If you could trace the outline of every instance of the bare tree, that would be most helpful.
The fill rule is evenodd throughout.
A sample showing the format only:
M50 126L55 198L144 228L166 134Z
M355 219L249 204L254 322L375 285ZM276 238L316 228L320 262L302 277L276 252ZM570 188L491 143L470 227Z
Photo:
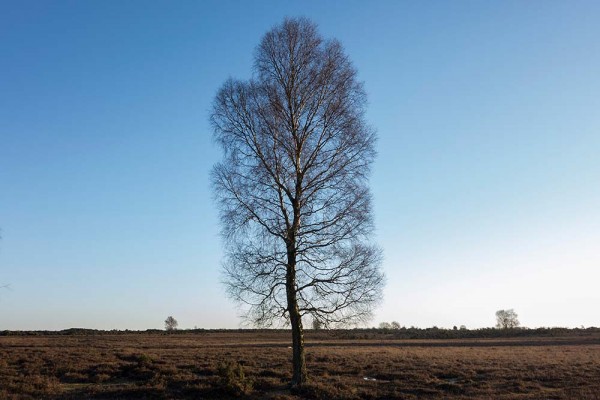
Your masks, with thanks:
M227 80L215 98L211 119L216 139L224 151L224 160L213 168L212 179L219 207L226 254L224 269L228 293L235 300L246 305L244 316L256 326L291 325L293 364L292 386L301 386L306 380L302 318L308 314L328 327L364 322L370 318L374 305L380 300L383 276L380 270L381 250L369 241L373 228L368 177L375 154L375 132L363 121L366 99L362 84L356 80L356 72L337 40L323 40L312 22L305 19L287 19L264 36L255 53L254 77L247 81Z
M512 309L506 310L499 310L495 313L497 321L496 327L500 329L506 329L515 328L519 326L520 324L517 313Z
M401 327L400 323L396 321L392 321L390 325L391 328L395 330L397 330L401 328Z
M178 322L174 317L170 316L164 321L165 325L165 330L169 332L171 332L177 330L178 324Z
M323 327L323 323L316 318L313 318L312 323L312 329L315 330L321 330Z
M381 322L379 325L379 329L385 330L389 330L392 329L392 325L388 322Z

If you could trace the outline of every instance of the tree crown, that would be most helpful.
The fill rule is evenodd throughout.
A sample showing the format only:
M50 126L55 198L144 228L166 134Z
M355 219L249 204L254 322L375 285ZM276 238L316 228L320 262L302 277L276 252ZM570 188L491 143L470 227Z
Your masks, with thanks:
M370 192L367 185L370 168L375 156L375 133L364 121L366 99L362 84L356 80L356 72L338 41L322 39L314 24L305 19L287 19L264 36L255 53L254 77L248 81L228 80L215 97L211 118L216 140L223 149L224 159L213 170L212 178L219 207L226 248L225 278L229 293L234 299L247 305L249 319L257 325L269 325L285 318L288 312L287 289L292 284L298 300L301 315L312 315L326 326L363 320L369 317L373 306L380 298L383 276L379 270L381 251L369 241L373 229Z

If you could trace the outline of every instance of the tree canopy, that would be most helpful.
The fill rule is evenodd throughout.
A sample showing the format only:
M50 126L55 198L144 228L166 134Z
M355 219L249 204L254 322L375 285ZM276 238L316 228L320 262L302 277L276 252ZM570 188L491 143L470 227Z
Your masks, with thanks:
M303 358L302 317L309 315L327 327L366 321L382 295L383 275L380 270L381 251L371 240L373 225L368 177L375 157L375 131L364 121L366 98L362 83L357 80L355 70L338 40L323 40L312 22L305 19L287 19L264 36L255 53L254 77L247 81L229 79L216 94L211 117L215 138L223 150L223 160L214 167L212 178L220 213L226 256L224 267L227 289L232 298L245 305L245 316L257 326L291 324L295 358ZM305 379L295 375L294 381Z

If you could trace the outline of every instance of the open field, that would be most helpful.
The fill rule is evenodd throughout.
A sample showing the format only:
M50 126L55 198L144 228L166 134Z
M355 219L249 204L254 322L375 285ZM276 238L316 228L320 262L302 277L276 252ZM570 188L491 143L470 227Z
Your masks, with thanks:
M576 336L479 339L407 340L384 334L359 335L323 332L307 332L307 362L312 381L302 393L290 393L285 386L291 375L289 333L278 331L207 331L171 335L152 333L81 335L0 336L0 398L5 399L163 399L222 398L227 397L289 399L390 399L452 398L457 399L600 399L600 335L596 332ZM242 366L245 376L240 379L238 364Z

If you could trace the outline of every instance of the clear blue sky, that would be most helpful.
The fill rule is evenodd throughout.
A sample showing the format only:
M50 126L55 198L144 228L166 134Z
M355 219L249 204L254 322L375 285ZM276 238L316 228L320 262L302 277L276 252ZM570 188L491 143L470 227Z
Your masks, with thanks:
M308 16L318 24L323 36L339 38L356 67L369 95L368 121L379 130L378 156L372 181L378 241L385 250L386 296L372 323L395 320L407 326L492 326L496 309L515 308L524 326L600 326L600 22L600 3L593 1L525 1L301 2L1 1L0 17L0 283L11 283L11 290L0 290L0 329L61 329L70 327L138 329L161 328L166 317L173 314L183 327L238 327L237 309L225 296L220 280L221 251L217 213L210 191L209 170L221 155L211 139L208 115L215 92L228 77L249 78L254 48L265 32L288 16Z

